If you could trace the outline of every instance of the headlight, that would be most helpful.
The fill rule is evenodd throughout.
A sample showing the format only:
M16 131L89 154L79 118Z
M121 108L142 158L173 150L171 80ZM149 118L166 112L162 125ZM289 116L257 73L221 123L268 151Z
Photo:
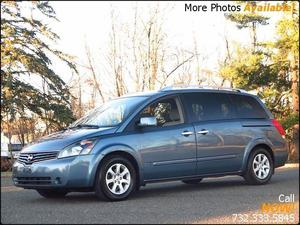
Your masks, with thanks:
M94 146L96 141L97 140L84 140L69 146L61 151L60 152L58 156L58 158L62 158L66 157L75 156L80 154L82 155L89 154Z
M18 159L20 155L19 151L18 153L16 153L13 157L14 159Z

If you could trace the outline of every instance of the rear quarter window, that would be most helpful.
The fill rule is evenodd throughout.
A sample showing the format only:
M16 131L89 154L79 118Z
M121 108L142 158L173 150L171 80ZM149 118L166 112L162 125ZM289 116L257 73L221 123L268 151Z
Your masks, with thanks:
M248 118L252 119L259 118L257 119L264 118L268 118L268 116L266 112L262 106L260 104L254 97L241 95L231 95L231 98L235 106L236 110L237 118Z

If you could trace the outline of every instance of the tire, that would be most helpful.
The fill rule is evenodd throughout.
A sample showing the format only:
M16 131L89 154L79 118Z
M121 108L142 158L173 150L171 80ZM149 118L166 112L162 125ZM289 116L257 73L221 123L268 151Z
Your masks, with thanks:
M131 162L127 159L121 156L112 156L104 161L103 164L97 174L95 185L95 193L98 198L102 200L118 201L125 200L133 192L137 189L136 178L136 172L134 167Z
M244 178L248 184L256 185L260 185L268 183L272 176L274 171L274 164L272 158L270 154L267 150L262 148L258 148L253 151L250 155L249 159L248 160L246 171L243 177L245 177Z
M188 180L182 180L183 183L188 184L197 184L201 182L202 180L202 178L198 179L194 179Z
M45 198L61 198L65 197L65 196L68 192L65 190L57 190L41 189L37 189L36 191L42 196Z

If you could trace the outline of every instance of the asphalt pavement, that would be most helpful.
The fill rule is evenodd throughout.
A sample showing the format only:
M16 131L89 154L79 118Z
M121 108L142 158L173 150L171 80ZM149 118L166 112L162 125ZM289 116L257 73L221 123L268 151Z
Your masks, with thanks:
M173 182L150 184L145 187L125 201L119 202L103 202L96 199L93 193L70 193L63 199L46 199L41 197L33 190L26 190L13 187L10 177L1 177L1 223L6 224L11 223L15 224L24 223L31 224L52 223L78 224L85 223L134 223L138 224L149 223L233 223L242 221L234 221L234 214L247 214L259 211L262 203L278 203L278 198L280 194L295 194L295 201L299 206L299 167L294 168L289 168L277 169L270 183L266 185L255 186L247 185L241 177L235 176L204 179L199 185L189 185L178 182ZM299 214L296 213L294 222L299 221Z

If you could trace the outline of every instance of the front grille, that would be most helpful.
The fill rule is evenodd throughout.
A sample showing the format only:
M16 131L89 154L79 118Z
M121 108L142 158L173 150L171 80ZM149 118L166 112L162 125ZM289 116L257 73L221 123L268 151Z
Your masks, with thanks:
M58 152L45 152L41 153L20 153L19 158L18 156L18 161L22 163L28 165L37 162L46 160L55 159L57 156Z
M17 184L24 184L41 185L51 184L51 178L49 177L15 177L14 180L16 183Z

